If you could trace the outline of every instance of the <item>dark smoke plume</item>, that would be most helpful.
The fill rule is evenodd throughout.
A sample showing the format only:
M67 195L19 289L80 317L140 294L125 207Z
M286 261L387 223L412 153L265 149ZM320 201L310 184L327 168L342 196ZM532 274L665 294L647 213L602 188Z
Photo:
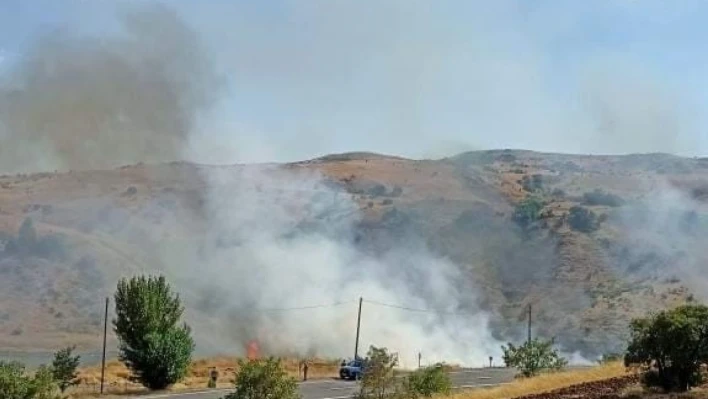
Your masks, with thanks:
M220 82L196 33L183 23L175 12L163 6L154 5L137 9L124 9L119 16L122 32L113 36L85 37L62 29L41 35L20 61L9 70L0 89L0 172L14 172L53 169L85 169L108 168L128 163L169 161L181 158L185 143L199 112L211 106L219 92Z

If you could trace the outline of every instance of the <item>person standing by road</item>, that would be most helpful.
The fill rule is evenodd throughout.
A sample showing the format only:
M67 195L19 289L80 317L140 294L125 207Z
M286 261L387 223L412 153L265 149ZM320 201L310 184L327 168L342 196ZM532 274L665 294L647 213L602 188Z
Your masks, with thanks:
M306 381L307 381L308 370L309 366L309 362L306 358L303 362L302 366L303 368L303 380Z

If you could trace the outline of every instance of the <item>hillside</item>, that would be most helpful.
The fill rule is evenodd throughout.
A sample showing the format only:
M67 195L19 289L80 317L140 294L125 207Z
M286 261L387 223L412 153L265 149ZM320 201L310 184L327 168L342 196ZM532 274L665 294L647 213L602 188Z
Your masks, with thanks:
M629 317L702 296L704 253L700 245L708 229L705 216L708 193L708 160L657 154L617 156L582 156L502 150L465 153L442 160L414 160L363 153L334 155L293 164L213 166L187 164L133 165L111 170L0 176L0 350L47 350L72 342L88 350L99 349L104 297L111 294L118 278L152 270L166 273L180 289L202 351L239 353L245 341L254 337L266 341L265 350L319 352L325 356L350 351L352 314L286 316L263 316L253 309L326 303L333 299L346 301L375 292L391 300L403 299L413 307L437 308L488 315L490 335L497 340L521 339L525 334L525 311L532 304L534 333L554 338L566 351L591 356L618 349ZM449 337L464 340L484 335L457 331L475 321L462 319L448 325ZM311 328L320 322L328 337L313 337ZM442 270L439 282L437 264L454 264L454 270ZM426 345L440 340L434 332L426 335ZM413 319L396 319L393 325L409 326ZM394 343L396 331L382 330ZM486 344L472 353L475 357L487 350Z

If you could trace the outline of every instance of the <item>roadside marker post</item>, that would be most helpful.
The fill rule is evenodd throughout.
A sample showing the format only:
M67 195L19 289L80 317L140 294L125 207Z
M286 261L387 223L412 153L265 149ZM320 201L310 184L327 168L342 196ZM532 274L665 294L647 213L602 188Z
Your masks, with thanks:
M110 298L106 297L105 302L104 326L103 343L102 360L101 373L101 377L100 394L102 395L104 392L105 370L106 354L107 331L108 315L109 299Z

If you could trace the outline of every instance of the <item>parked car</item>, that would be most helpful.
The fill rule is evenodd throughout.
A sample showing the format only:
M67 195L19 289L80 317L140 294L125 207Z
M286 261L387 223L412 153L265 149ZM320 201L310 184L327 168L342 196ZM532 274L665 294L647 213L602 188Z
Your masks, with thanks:
M347 363L343 362L339 372L341 379L356 380L361 379L364 373L366 368L365 363L362 359L356 359L358 360L353 360Z

